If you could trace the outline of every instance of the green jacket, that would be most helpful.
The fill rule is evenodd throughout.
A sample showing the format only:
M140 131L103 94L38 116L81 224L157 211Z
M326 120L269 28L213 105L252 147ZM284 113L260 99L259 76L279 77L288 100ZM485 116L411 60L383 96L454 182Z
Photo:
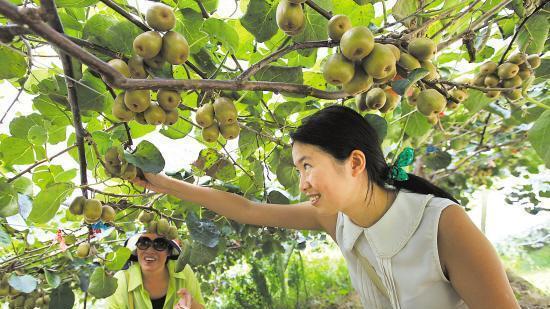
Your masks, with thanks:
M115 276L118 281L118 286L115 293L106 299L107 304L109 309L131 309L128 304L129 294L133 299L133 309L152 309L152 305L148 294L143 285L141 270L139 263L133 263L127 270L119 271ZM200 285L193 271L188 264L180 273L175 273L175 261L170 260L167 265L170 279L166 296L165 303L163 309L173 309L174 305L179 301L179 296L176 294L179 289L186 288L197 303L204 304L200 289Z

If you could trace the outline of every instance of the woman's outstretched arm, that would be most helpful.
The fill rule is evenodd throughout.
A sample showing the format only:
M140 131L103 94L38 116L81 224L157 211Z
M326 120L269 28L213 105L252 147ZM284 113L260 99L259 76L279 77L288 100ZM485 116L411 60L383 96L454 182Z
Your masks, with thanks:
M159 174L151 174L145 173L145 179L135 178L134 183L159 193L165 193L186 201L196 203L219 214L243 224L310 230L325 230L332 236L332 230L330 222L334 221L334 226L336 218L328 218L325 216L319 216L317 209L308 202L292 205L259 203L251 201L239 195L211 188L203 187L192 184Z

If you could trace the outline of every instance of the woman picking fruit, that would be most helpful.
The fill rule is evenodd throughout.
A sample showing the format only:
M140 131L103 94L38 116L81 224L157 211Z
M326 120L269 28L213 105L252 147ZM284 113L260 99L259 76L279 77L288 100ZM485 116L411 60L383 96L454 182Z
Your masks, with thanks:
M309 201L295 205L268 204L250 201L238 195L198 186L162 175L144 174L145 179L135 178L134 183L157 192L169 194L184 200L200 204L211 210L243 224L310 230L320 230L329 234L340 248L346 260L353 285L357 291L365 308L519 308L500 261L490 243L471 221L455 199L446 192L422 178L405 172L402 168L413 161L412 149L406 149L390 167L386 162L376 132L359 113L342 106L331 106L311 115L291 136L293 161L300 174L299 186L302 192L309 197Z

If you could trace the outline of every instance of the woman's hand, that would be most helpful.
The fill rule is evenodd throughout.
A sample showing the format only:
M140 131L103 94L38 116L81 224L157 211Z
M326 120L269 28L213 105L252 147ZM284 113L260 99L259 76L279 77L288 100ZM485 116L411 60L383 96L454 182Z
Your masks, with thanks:
M170 177L160 174L143 173L143 176L139 175L131 181L137 185L156 192L159 193L169 193L167 188L167 184L170 180Z
M188 290L184 288L181 289L177 291L177 293L180 298L179 302L174 306L174 309L191 309L192 303L192 297Z

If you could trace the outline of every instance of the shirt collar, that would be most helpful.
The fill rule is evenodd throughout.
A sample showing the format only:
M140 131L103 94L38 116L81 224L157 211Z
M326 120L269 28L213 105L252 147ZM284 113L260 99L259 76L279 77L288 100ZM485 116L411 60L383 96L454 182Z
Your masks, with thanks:
M424 210L432 195L428 195L413 193L400 189L395 200L391 206L381 219L372 226L368 228L364 228L354 224L347 215L343 214L343 249L346 251L351 251L360 235L364 233L373 251L380 257L391 257L401 250L412 236L420 223Z
M129 275L128 286L128 293L136 289L141 285L143 285L142 275L140 266L138 262L134 262L127 270ZM184 279L186 278L184 272L185 271L175 272L176 261L172 260L168 260L167 266L169 273L169 278L173 278Z

